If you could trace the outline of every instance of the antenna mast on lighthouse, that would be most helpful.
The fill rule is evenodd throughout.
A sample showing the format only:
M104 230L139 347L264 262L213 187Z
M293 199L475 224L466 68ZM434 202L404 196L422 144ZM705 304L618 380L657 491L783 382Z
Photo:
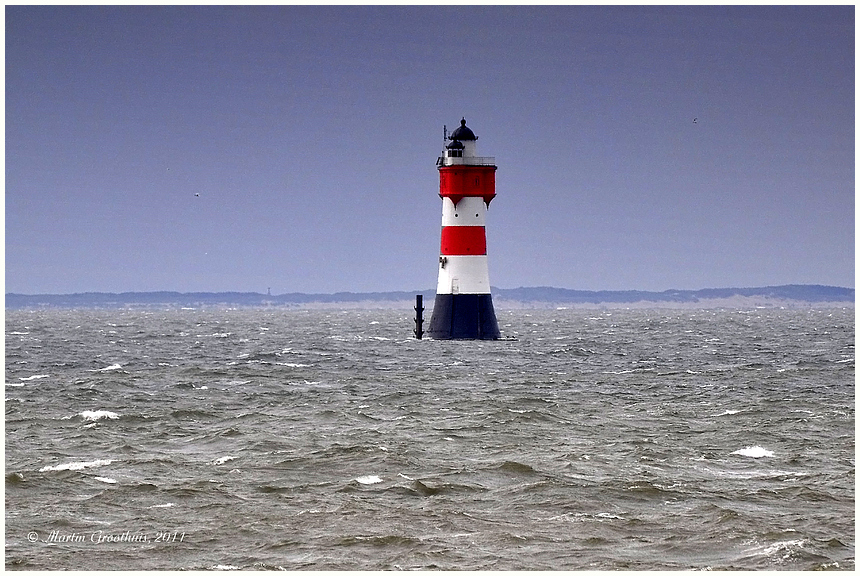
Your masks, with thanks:
M442 200L442 226L437 288L434 306L427 335L435 339L497 339L501 336L493 307L488 274L486 232L485 225L487 208L495 195L495 159L491 157L478 157L476 151L476 137L463 118L458 128L448 135L446 125L443 129L446 143L442 156L437 161L440 178L440 196Z

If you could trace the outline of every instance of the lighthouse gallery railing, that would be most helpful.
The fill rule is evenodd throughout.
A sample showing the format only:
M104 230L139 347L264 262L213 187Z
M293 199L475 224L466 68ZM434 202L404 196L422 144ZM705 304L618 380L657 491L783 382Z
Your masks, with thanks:
M495 166L495 157L438 157L437 162L437 166L460 165Z

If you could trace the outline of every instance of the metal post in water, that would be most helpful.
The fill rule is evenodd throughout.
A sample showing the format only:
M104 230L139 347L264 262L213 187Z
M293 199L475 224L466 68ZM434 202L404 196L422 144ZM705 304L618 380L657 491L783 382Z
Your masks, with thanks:
M416 297L416 302L415 309L416 313L415 320L415 325L414 334L417 339L422 339L423 333L423 313L424 309L423 304L423 295L419 294Z

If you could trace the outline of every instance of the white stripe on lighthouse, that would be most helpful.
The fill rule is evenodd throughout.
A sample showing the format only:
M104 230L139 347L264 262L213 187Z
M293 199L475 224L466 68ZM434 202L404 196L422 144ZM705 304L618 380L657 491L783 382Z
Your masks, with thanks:
M487 207L484 201L481 197L464 197L455 206L453 202L450 198L443 198L442 215L442 226L485 226Z
M486 255L476 256L452 256L440 256L440 262L438 280L436 294L490 294L487 259Z

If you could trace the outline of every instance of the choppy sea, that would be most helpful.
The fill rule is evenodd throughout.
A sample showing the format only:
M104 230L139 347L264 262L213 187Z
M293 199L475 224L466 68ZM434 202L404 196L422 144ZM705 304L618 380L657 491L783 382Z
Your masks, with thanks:
M855 569L855 359L854 308L715 310L496 310L505 341L423 341L412 338L412 310L309 310L261 309L7 310L5 322L5 568L34 570L269 569L593 569Z

